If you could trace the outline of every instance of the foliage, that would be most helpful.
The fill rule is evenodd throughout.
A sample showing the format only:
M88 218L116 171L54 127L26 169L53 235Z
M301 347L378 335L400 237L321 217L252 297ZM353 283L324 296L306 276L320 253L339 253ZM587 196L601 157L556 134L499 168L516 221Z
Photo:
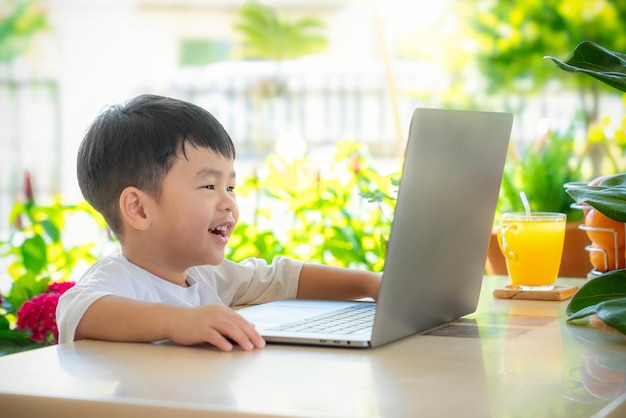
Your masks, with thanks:
M359 194L376 189L388 196L393 196L395 187L392 178L399 177L398 173L384 176L377 173L369 164L367 149L361 144L350 141L343 141L338 144L332 166L327 173L317 168L312 159L304 158L290 162L276 155L268 157L264 174L253 176L238 188L238 194L252 199L255 203L255 221L251 224L239 224L230 240L228 258L238 261L251 256L264 258L269 261L277 255L291 256L309 262L379 271L383 269L386 242L390 229L390 216L393 212L394 200L381 201L376 205L366 202Z
M616 270L604 274L584 284L577 292L567 306L566 311L569 316L567 322L572 322L594 314L606 324L625 335L626 333L626 270Z
M239 10L240 20L232 26L239 32L242 38L242 44L241 55L248 58L269 59L279 61L287 59L293 59L323 50L327 47L327 40L320 32L324 26L318 19L311 17L305 17L291 22L278 17L276 11L272 8L255 1L247 1Z
M83 214L101 227L105 225L103 219L86 203L75 205L63 205L57 199L51 205L39 205L35 203L30 184L30 177L26 174L24 191L25 199L15 203L10 216L10 222L13 227L11 235L7 241L0 241L0 255L10 261L7 271L12 280L11 288L7 294L2 295L0 310L0 355L31 348L56 342L56 323L48 314L54 311L58 297L68 287L59 283L71 283L70 277L73 270L82 263L89 264L97 259L93 252L95 244L91 242L69 246L63 240L63 231L69 216ZM47 312L47 317L41 316Z
M597 315L600 319L620 332L626 335L626 323L623 319L626 315L626 296L623 286L626 275L626 270L618 270L601 275L593 280L579 290L568 307L568 312L571 320L579 319L592 314ZM553 59L562 70L569 71L580 71L622 91L626 77L625 56L593 43L583 42L575 50L571 59L564 63ZM611 219L621 222L626 222L626 174L619 174L605 178L596 186L583 186L571 188L566 191L579 203L587 203Z
M583 41L577 45L573 52L571 57L566 61L562 61L556 58L549 56L544 57L550 59L562 70L570 72L580 72L595 78L620 91L626 92L626 55L612 51L591 41Z
M566 62L550 56L544 57L551 60L561 69L568 72L575 72L593 77L622 92L626 92L626 55L612 51L591 41L583 41L577 45L570 58ZM626 166L626 117L622 117L621 124L617 129L611 128L611 119L606 116L595 120L589 125L588 138L588 148L597 150L593 158L597 168L594 177L596 177L605 170L610 173L617 173L624 170ZM626 95L622 95L623 99L626 104Z
M594 128L600 118L600 101L602 96L612 92L588 78L574 77L560 77L548 66L536 65L547 53L554 56L564 56L571 51L571 47L583 39L590 39L614 50L626 50L626 33L622 29L626 24L626 3L621 0L545 0L541 1L529 0L514 1L488 0L481 3L481 7L476 11L475 2L458 2L459 8L465 10L474 42L473 49L479 72L486 80L488 91L492 93L504 93L507 105L521 110L525 105L530 94L542 92L551 80L565 87L573 88L578 101L577 112L583 122L584 135L588 138L585 153L580 156L589 164L590 178L614 172L606 164L612 157L607 155L608 139L598 135L600 131Z
M570 207L573 201L565 192L563 186L567 183L582 180L581 167L574 148L574 136L572 132L551 132L540 141L523 149L520 156L512 155L507 159L500 192L498 206L499 213L524 210L520 195L521 190L527 195L531 208L535 211L558 212L566 213L569 221L574 221L582 219L582 211Z
M38 31L45 28L47 24L44 13L34 0L6 0L0 7L0 62L10 62L17 56L21 55L29 46L32 36Z
M567 191L578 203L586 202L608 217L619 222L626 222L626 173L606 177L596 186L582 186L569 188Z
M616 50L626 49L626 34L622 29L626 23L626 3L620 0L593 0L577 1L550 0L538 1L530 0L514 1L489 0L482 3L476 14L475 2L461 2L460 7L471 8L474 18L470 20L477 44L478 51L476 56L480 72L487 75L489 87L492 91L527 92L535 91L556 75L547 68L536 65L548 50L555 55L564 55L570 51L571 45L581 39L592 39L601 44ZM581 88L592 86L587 81L580 79L569 81Z

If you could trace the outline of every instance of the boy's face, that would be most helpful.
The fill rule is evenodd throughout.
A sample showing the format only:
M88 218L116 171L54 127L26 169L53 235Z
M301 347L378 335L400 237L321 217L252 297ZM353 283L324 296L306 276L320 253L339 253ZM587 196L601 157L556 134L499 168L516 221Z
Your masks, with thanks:
M207 148L197 148L189 145L185 148L186 158L180 152L162 183L160 200L152 208L150 227L154 241L152 249L155 261L169 263L171 267L185 269L195 265L209 264L214 265L220 264L224 259L225 247L238 219L239 213L234 191L235 181L234 161L215 153Z

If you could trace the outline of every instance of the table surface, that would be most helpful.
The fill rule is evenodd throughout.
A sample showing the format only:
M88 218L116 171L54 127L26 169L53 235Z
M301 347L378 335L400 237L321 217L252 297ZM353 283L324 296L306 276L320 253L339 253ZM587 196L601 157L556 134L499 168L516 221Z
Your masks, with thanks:
M412 336L375 349L357 349L271 345L260 351L223 353L207 345L186 347L169 344L143 344L82 341L0 357L0 414L4 417L22 416L71 417L178 416L346 416L497 417L626 416L626 340L589 327L566 325L564 311L567 301L555 302L494 299L492 291L507 284L506 277L487 277L484 282L478 311L455 322L425 334ZM559 283L568 285L585 283L583 279L560 279Z

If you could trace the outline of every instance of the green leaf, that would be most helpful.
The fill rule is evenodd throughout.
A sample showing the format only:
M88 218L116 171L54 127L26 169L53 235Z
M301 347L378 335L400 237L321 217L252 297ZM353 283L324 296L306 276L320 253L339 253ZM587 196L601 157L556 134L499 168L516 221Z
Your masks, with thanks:
M591 76L621 91L626 92L626 55L609 50L591 41L584 41L576 46L571 58L564 62L553 57L547 56L543 58L551 59L559 68L565 71L572 72L580 72Z
M30 340L28 335L20 331L0 330L0 356L35 348L42 347L44 344L34 342Z
M576 321L574 320L582 319L593 314L596 314L598 305L594 305L581 309L567 318L567 322Z
M596 313L597 317L607 324L623 334L626 334L626 298L620 298L611 300L598 304Z
M41 293L45 292L51 280L47 278L39 278L29 271L28 273L16 280L15 280L7 297L7 301L12 305L15 312L17 312L24 302Z
M52 221L49 219L45 219L38 223L40 223L40 224L43 228L52 241L56 243L60 241L61 237L61 232L57 225Z
M6 317L3 315L1 316L0 317L0 331L5 330L9 330L10 328L10 324Z
M359 193L360 196L366 199L370 203L376 203L381 202L385 199L387 199L392 198L385 193L379 190L374 190L376 191L365 192Z
M46 264L47 258L47 250L45 240L38 234L25 240L21 247L21 250L24 262L24 266L30 271L34 272L35 274L40 272Z
M621 222L626 222L626 187L621 186L611 187L600 185L598 186L585 186L575 187L567 189L567 193L578 203L586 202L611 219Z
M626 188L626 173L621 173L619 174L611 175L603 179L599 184L599 186L608 187L621 187Z
M609 300L617 299L626 297L626 270L616 270L604 274L588 281L583 285L580 288L572 298L566 308L567 315L571 317L583 309L590 307Z

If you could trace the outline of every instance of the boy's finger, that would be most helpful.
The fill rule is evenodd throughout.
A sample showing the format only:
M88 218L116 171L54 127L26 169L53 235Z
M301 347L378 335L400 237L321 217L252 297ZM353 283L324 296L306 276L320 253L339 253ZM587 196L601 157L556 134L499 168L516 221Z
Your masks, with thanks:
M262 348L266 345L265 341L259 333L257 332L254 324L249 322L244 318L241 315L237 314L238 320L238 324L240 328L247 336L256 348Z
M244 350L249 351L255 348L256 344L251 339L246 332L245 332L240 328L236 328L230 332L227 336L230 338L236 343Z
M207 332L206 341L207 342L215 346L221 350L229 352L233 350L233 346L221 333L211 327Z

